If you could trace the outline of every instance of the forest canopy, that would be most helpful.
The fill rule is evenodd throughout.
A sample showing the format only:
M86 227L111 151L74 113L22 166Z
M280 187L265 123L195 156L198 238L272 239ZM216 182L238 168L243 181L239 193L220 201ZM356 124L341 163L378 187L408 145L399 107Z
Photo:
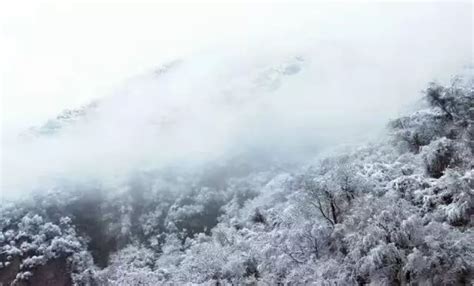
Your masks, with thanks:
M149 171L135 172L119 184L92 182L77 183L60 180L52 187L36 191L33 195L0 204L0 285L45 285L47 279L56 285L157 285L161 284L192 285L275 285L280 284L359 285L468 285L474 281L474 180L473 161L474 80L458 77L449 86L431 83L423 93L423 102L413 113L390 121L387 127L387 134L372 142L336 148L334 152L318 155L310 164L282 168L278 162L267 161L263 163L235 159L185 173Z

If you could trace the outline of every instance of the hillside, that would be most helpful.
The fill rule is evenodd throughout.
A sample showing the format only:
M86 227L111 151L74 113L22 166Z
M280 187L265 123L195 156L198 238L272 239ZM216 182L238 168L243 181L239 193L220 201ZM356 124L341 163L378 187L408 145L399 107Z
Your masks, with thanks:
M304 164L284 164L277 160L254 157L254 153L243 153L184 172L173 168L137 170L118 181L76 181L63 178L45 188L40 187L29 196L2 203L0 210L0 284L9 285L196 285L275 285L279 284L356 285L469 285L474 282L474 156L474 81L457 77L450 86L429 85L423 95L424 104L413 113L388 122L386 135L369 143L335 148ZM276 78L299 72L298 65L291 63L274 73L263 86L271 89ZM57 119L69 122L85 113L72 111ZM49 133L47 126L37 129L39 134ZM52 133L59 128L52 122Z

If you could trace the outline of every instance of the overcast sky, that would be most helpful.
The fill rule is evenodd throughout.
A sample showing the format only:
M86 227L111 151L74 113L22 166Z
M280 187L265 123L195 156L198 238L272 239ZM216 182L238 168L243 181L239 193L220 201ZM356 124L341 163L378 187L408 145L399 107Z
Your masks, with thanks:
M2 30L3 55L6 64L2 65L3 99L4 107L2 117L3 121L30 122L50 116L64 108L82 104L91 99L102 96L124 79L146 71L157 66L163 62L198 52L202 49L248 37L252 34L256 34L272 25L271 29L267 31L288 29L292 22L281 19L280 23L271 19L276 11L265 5L170 4L162 3L157 4L119 1L94 1L82 3L66 1L31 2L27 3L11 1L2 12L3 25Z
M435 37L438 29L440 37L449 36L463 46L456 51L446 50L446 56L464 57L472 45L472 5L466 4L405 4L402 9L383 8L372 4L341 4L337 5L307 4L290 5L270 3L275 1L260 1L258 5L248 0L246 4L166 4L161 2L156 4L120 1L75 1L55 1L2 1L1 17L2 25L1 35L2 62L1 67L2 124L25 127L50 117L65 108L71 108L108 94L125 79L147 71L166 61L195 54L206 49L216 49L220 46L245 44L250 38L262 39L272 34L282 37L287 33L301 31L301 37L319 36L331 39L341 37L357 37L365 33L372 33L372 41L377 41L377 37L384 35L384 29L404 23L405 18L419 18L419 26L402 30L407 40L425 37L429 40ZM355 23L346 19L346 14L352 17L359 17ZM355 27L360 27L357 33L342 33L346 30L354 31Z

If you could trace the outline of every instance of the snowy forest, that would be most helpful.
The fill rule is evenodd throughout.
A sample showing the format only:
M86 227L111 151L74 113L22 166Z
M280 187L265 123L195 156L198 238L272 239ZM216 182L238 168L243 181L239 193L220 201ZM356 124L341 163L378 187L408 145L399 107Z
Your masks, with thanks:
M338 286L474 286L474 1L301 1L259 0L245 1L93 0L0 1L0 281L0 286L149 286L170 285L235 286L305 285Z
M473 158L474 82L472 78L455 77L450 85L429 84L411 113L388 122L384 134L368 143L339 146L316 156L307 165L285 164L271 158L256 158L251 154L239 156L195 169L177 171L170 167L165 170L136 170L118 184L93 181L80 182L63 179L21 198L3 202L0 208L0 285L339 285L471 285L474 280L474 183ZM77 110L67 111L43 126L28 131L23 140L36 140L44 136L53 136L84 118L98 103ZM296 67L282 69L282 73L295 72Z

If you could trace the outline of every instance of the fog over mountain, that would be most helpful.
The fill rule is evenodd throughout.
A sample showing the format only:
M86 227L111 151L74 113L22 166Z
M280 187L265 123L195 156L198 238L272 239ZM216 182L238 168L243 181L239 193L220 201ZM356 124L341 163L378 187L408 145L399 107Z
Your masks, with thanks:
M37 179L60 175L81 179L105 176L119 176L126 172L169 165L196 166L245 154L258 157L262 156L290 162L314 156L324 147L367 139L383 130L386 121L404 111L410 103L416 103L416 96L434 73L430 72L414 78L408 74L391 75L406 66L407 62L396 63L389 59L386 64L377 63L362 50L352 48L346 43L316 41L310 45L302 45L264 54L256 48L244 55L234 50L198 55L194 58L176 60L160 65L157 69L132 78L111 94L38 125L30 130L22 130L22 136L7 138L3 146L4 154L3 182L6 190L24 185L29 188ZM450 78L446 75L439 75L441 79Z
M153 17L166 14L152 5L111 6L77 5L73 20L87 11L92 19L83 30L95 35L87 26L108 30L111 23L123 28L123 48L114 39L95 51L78 46L96 67L77 66L77 79L52 80L53 76L67 72L59 57L37 53L52 62L37 76L45 81L36 86L43 99L21 85L22 81L34 83L38 80L17 71L24 66L20 55L35 53L23 44L29 34L16 18L9 18L7 33L1 34L18 45L18 53L10 53L11 72L5 71L7 82L2 117L0 235L0 285L334 285L468 285L474 281L474 200L473 153L474 89L472 3L357 4L275 5L240 6L235 14L217 3L208 16L218 28L201 20L207 10L186 5L163 10L190 17L161 22ZM142 45L142 36L133 36L137 29L147 39L163 36L163 40L148 40L149 47L128 50L127 37ZM178 22L196 23L196 47L189 47L192 33ZM91 11L109 14L111 22L102 26ZM120 16L123 12L136 20L128 31ZM98 67L107 63L121 71L114 73ZM178 34L176 39L166 32L167 26ZM35 72L38 63L32 60L31 69ZM73 22L63 18L66 28ZM46 20L38 25L50 26ZM245 23L245 15L253 16Z

